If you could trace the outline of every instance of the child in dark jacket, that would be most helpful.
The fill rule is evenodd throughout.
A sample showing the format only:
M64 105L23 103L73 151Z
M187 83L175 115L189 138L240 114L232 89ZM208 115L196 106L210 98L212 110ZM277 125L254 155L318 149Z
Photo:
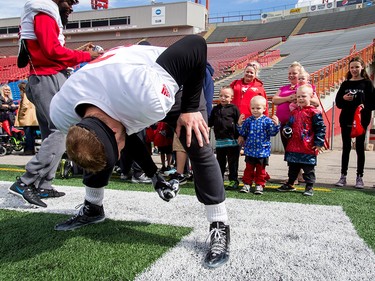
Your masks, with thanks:
M238 167L240 152L240 147L237 142L238 135L237 124L240 114L239 109L234 105L230 103L232 101L234 93L232 88L228 86L225 86L221 88L219 96L220 104L213 108L208 123L209 126L214 128L214 132L216 141L216 154L223 178L227 161L228 159L228 165L229 173L228 178L230 182L226 189L237 189L239 185L238 176Z
M317 154L322 150L324 143L326 128L320 111L309 103L313 95L313 90L311 85L304 85L299 87L296 94L298 107L292 111L289 121L284 128L283 133L285 137L289 138L286 148L285 159L288 163L288 182L276 190L281 191L293 191L297 190L293 186L294 181L295 181L301 168L303 171L303 177L306 183L305 191L302 195L309 196L313 196L313 186L316 180L315 173L315 167L317 163Z

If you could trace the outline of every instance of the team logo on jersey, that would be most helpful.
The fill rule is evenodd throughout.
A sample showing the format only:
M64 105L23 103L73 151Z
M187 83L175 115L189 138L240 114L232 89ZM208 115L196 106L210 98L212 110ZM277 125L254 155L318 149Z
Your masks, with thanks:
M161 91L161 94L167 97L170 97L170 94L165 84L163 84L163 87Z

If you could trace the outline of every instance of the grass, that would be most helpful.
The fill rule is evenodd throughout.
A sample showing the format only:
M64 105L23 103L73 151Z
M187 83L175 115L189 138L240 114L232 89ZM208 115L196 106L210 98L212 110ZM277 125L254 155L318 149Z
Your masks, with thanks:
M154 262L166 251L180 241L182 237L190 233L192 229L170 226L108 220L104 223L97 226L64 233L54 231L53 227L56 222L66 219L66 215L32 213L0 210L0 231L3 241L0 245L0 280L131 280ZM375 251L375 213L373 209L375 201L375 190L362 190L316 187L314 196L308 198L301 195L302 189L294 193L281 193L276 191L276 185L270 184L266 186L264 195L260 196L240 193L236 191L227 191L227 197L248 200L255 200L341 206L351 220L357 232L371 248ZM124 183L119 178L114 176L108 187L110 189L154 192L151 185L133 184ZM23 167L0 165L1 180L14 181L16 176L22 174ZM81 177L69 179L56 179L53 184L82 187ZM181 194L195 195L193 184L186 184L181 189Z
M67 218L63 215L21 212L0 210L0 231L2 235L2 242L0 248L0 280L7 280L133 280L135 276L148 267L170 248L175 246L183 237L191 232L191 228L175 227L171 226L133 222L107 220L93 227L82 228L71 232L57 232L53 230L54 224Z

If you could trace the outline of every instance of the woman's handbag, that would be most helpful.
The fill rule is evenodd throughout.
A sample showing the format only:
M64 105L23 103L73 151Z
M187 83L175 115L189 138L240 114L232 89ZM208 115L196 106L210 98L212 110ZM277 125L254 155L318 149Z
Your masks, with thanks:
M362 107L361 105L357 107L355 112L352 126L351 134L351 138L354 138L359 136L365 133L365 130L361 124L361 115Z

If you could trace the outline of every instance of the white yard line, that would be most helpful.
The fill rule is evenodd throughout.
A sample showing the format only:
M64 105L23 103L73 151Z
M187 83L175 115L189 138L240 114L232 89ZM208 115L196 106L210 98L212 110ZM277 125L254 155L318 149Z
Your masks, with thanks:
M136 221L193 227L193 231L136 279L139 280L284 280L375 280L375 254L357 234L353 226L341 207L231 199L226 200L230 219L231 231L231 257L229 262L220 268L213 270L204 268L202 263L207 247L206 241L209 225L205 218L204 207L192 196L180 195L175 199L167 203L158 198L157 193L125 191L106 190L104 205L107 219ZM23 204L22 200L7 192L10 182L0 182L0 208L35 212L76 213L74 207L83 202L84 188L59 186L59 190L68 193L64 197L46 200L47 208L31 209Z

